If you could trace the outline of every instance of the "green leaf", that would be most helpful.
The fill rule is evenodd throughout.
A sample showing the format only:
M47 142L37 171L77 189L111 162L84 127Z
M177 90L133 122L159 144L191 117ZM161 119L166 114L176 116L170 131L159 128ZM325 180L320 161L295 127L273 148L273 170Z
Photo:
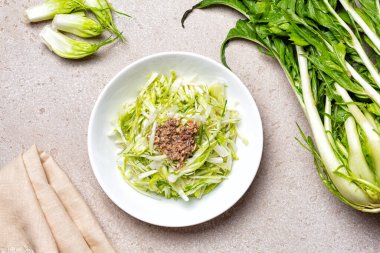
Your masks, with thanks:
M184 13L181 20L182 27L184 27L184 23L187 18L194 9L200 9L208 7L214 5L224 5L232 8L244 15L248 17L248 13L247 15L248 10L247 8L241 1L237 0L203 0Z

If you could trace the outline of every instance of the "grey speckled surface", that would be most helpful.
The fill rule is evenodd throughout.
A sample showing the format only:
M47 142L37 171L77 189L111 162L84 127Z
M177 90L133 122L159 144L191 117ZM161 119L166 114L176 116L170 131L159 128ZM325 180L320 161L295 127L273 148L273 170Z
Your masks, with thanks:
M232 43L227 54L231 68L249 88L262 114L265 137L265 144L263 158L257 177L245 196L232 208L221 216L201 225L180 229L161 228L138 221L116 207L102 191L93 174L88 160L86 137L88 120L94 103L99 93L111 77L131 62L144 56L161 51L180 50L195 52L219 61L219 46L239 15L223 8L196 11L188 20L186 30L180 27L180 14L197 2L180 0L130 0L114 1L114 6L131 14L133 19L117 17L116 21L128 40L125 44L119 43L104 49L96 56L76 62L61 59L52 54L39 42L38 33L45 24L23 24L23 9L34 4L40 0L0 0L0 167L33 143L52 154L82 194L95 214L108 237L120 252L380 252L380 220L378 216L360 213L345 206L332 196L322 184L313 166L311 156L298 145L294 139L297 134L296 121L309 133L305 118L282 71L275 61L259 53L254 45L240 41Z

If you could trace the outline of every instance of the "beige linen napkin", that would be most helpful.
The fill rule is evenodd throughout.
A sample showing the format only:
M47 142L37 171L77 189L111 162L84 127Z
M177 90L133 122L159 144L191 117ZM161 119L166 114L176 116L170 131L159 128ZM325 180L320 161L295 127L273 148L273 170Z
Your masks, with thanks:
M35 145L0 170L0 252L25 252L48 253L58 252L65 253L85 253L89 252L100 253L111 253L115 252L102 231L98 223L88 207L68 178L51 157L44 152L39 151Z

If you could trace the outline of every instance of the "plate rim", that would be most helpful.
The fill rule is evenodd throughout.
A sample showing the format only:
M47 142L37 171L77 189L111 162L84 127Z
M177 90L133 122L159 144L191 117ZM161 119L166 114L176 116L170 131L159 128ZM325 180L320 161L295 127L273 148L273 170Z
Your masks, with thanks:
M91 111L87 131L87 151L92 171L93 172L98 183L103 191L112 202L127 214L141 221L154 225L164 227L187 227L197 225L208 221L214 219L233 207L246 193L251 186L258 173L263 156L264 134L261 114L254 99L246 85L241 80L238 76L229 69L220 63L208 57L196 53L184 51L166 51L145 56L134 61L124 67L115 75L107 83L102 89L97 98ZM169 55L191 56L221 67L240 83L245 93L247 93L257 112L259 121L257 123L259 128L260 140L259 142L255 142L255 145L258 145L259 155L259 159L257 160L257 164L253 164L255 168L255 172L250 182L246 188L242 190L242 194L227 207L211 215L193 222L188 222L183 224L173 225L163 224L159 222L155 222L146 219L138 214L127 211L118 200L114 199L112 195L107 188L99 172L95 168L96 164L92 155L93 151L91 137L93 135L93 131L92 127L94 124L95 117L101 102L107 91L124 72L145 61L155 58L165 56L171 56Z

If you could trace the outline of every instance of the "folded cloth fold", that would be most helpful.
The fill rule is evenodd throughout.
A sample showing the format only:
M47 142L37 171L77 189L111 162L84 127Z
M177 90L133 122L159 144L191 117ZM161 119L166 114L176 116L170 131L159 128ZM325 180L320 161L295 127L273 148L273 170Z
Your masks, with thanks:
M69 179L50 156L44 152L39 151L35 145L0 170L0 252L25 252L48 253L58 252L65 253L85 253L89 252L100 253L111 253L115 251L107 239L95 218L81 196L74 187Z

